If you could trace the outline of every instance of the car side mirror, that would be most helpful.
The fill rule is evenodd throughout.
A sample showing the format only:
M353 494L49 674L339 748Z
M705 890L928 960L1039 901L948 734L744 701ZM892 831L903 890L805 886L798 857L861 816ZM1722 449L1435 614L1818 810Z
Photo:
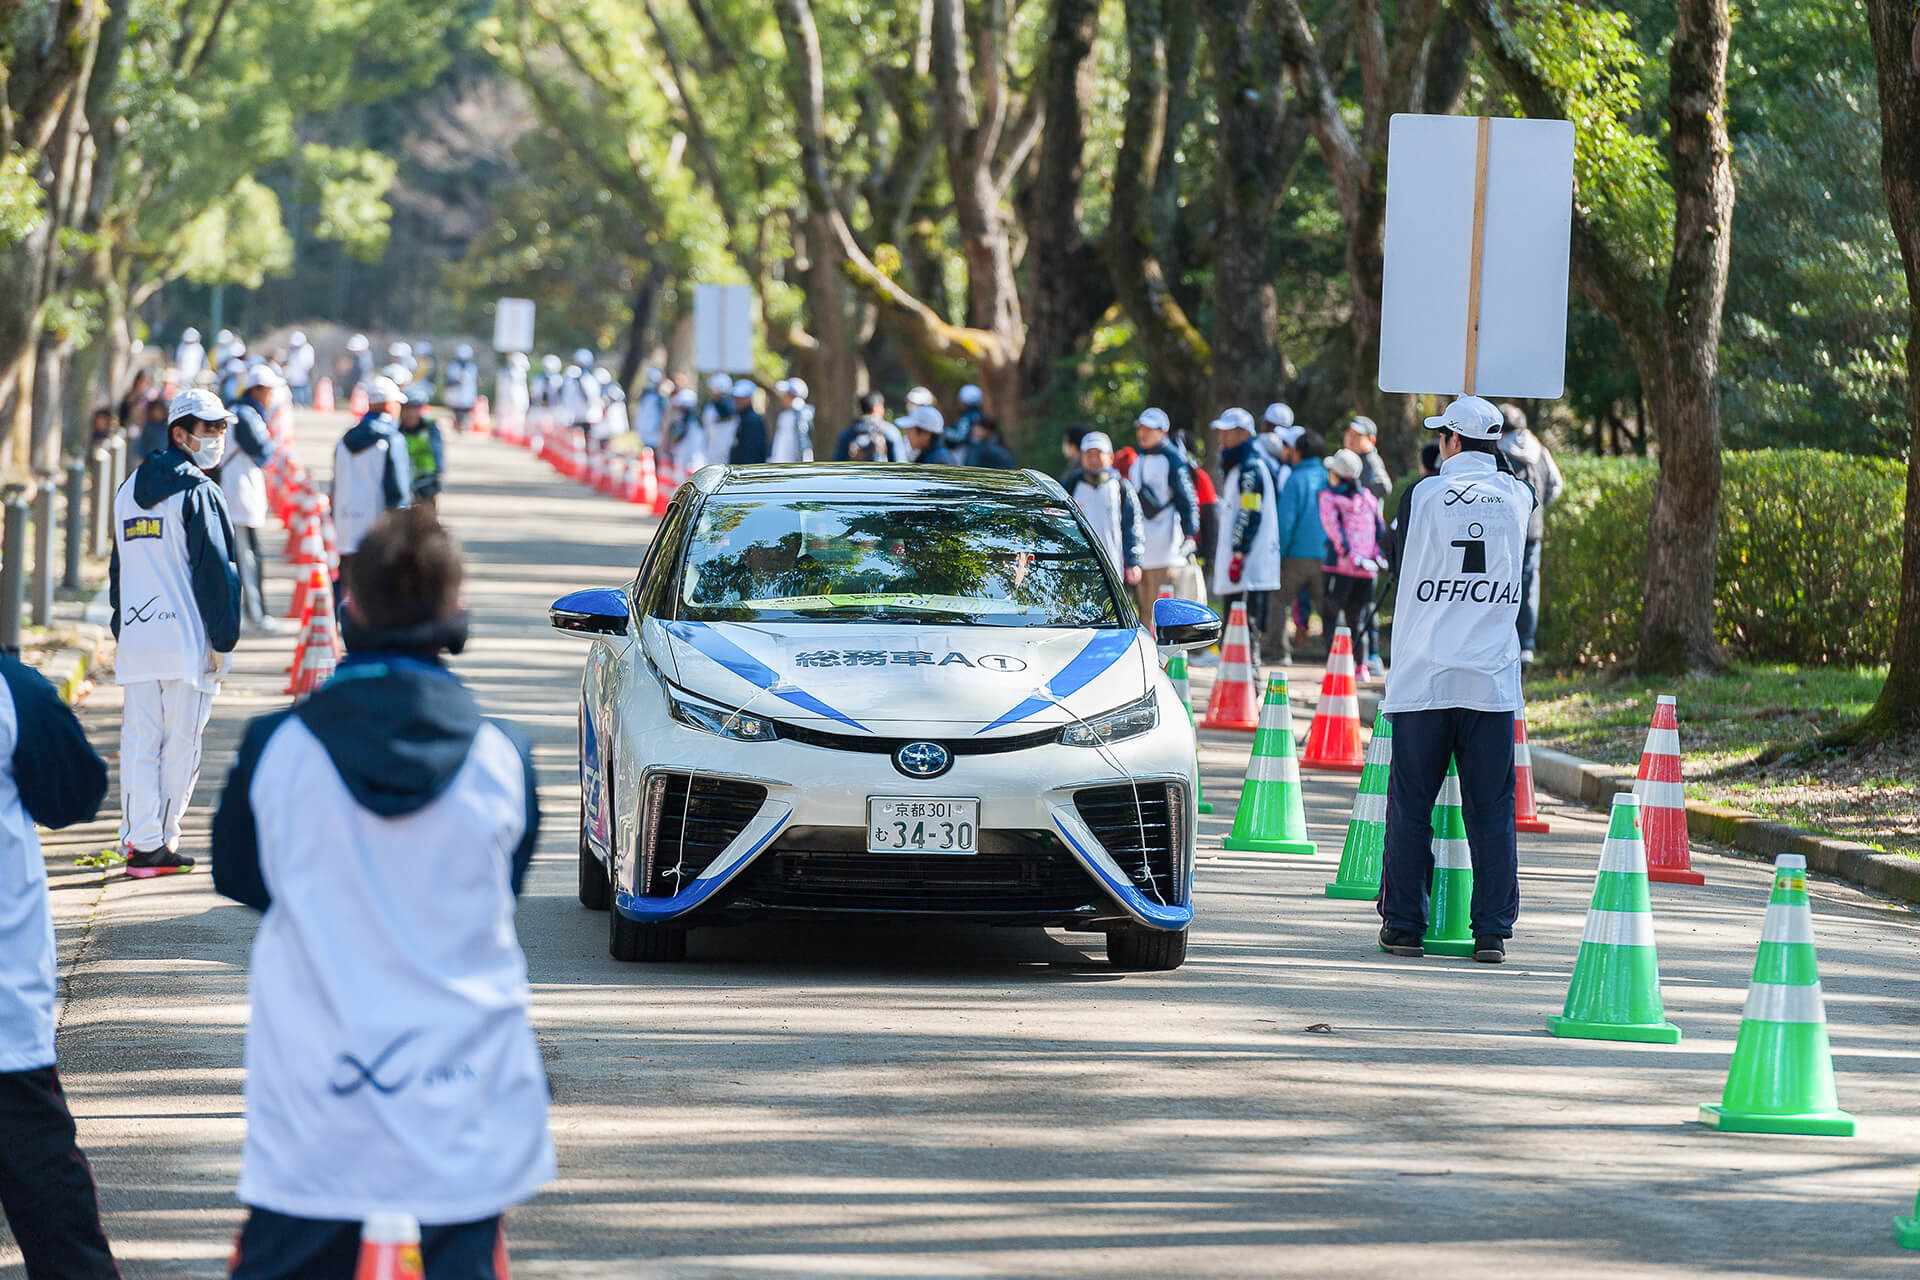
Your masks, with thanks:
M625 591L615 588L594 588L574 592L554 602L549 613L551 625L559 630L578 633L616 635L625 634L629 621L629 609Z
M1218 642L1222 633L1222 620L1204 605L1191 601L1173 598L1162 598L1154 602L1153 620L1156 643L1160 649L1187 650L1208 647Z

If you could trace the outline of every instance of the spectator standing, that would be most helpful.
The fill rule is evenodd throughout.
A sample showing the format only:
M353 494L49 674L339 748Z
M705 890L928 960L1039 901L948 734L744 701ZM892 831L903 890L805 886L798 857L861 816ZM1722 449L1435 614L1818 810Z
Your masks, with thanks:
M731 458L738 425L734 394L734 379L725 374L715 374L708 380L711 398L701 411L700 424L704 430L704 455L706 463L727 463Z
M1165 411L1151 407L1142 411L1134 424L1138 451L1126 476L1137 496L1143 517L1142 577L1136 589L1142 615L1148 617L1163 585L1181 594L1175 575L1192 561L1199 534L1199 506L1190 463L1170 438L1170 421Z
M367 387L373 376L373 356L367 335L358 333L349 338L346 349L350 362L346 392L350 393L354 387Z
M312 404L312 375L317 355L303 331L295 331L290 335L284 366L285 378L293 403L301 408L310 408Z
M202 739L214 696L230 664L241 624L241 589L232 528L220 487L208 474L219 466L234 417L210 391L195 389L176 396L169 409L169 447L148 457L120 488L115 498L110 583L113 631L118 641L115 676L123 691L120 843L126 851L128 874L137 879L192 870L194 859L178 855L182 818L199 775Z
M1284 487L1291 468L1287 452L1299 435L1294 412L1285 402L1275 402L1267 406L1257 427L1256 444L1266 453L1273 464L1280 484Z
M641 445L649 449L658 449L662 438L662 430L674 390L673 382L664 378L660 369L650 368L645 371L642 390L634 403L633 424Z
M938 410L929 403L915 405L907 416L897 420L894 425L902 435L912 453L912 461L917 464L934 465L961 465L960 461L946 447L944 441L944 420Z
M55 1050L56 948L45 862L34 824L56 829L92 820L106 791L107 769L87 740L74 714L45 679L16 659L0 653L0 886L0 1066L0 1206L23 1256L27 1280L117 1280L118 1272L102 1227L94 1182L58 1079Z
M1329 550L1326 565L1326 619L1349 628L1354 646L1357 679L1369 679L1370 652L1369 609L1378 572L1384 566L1381 543L1385 533L1379 499L1362 485L1363 461L1350 450L1341 449L1327 463L1329 485L1318 493L1319 516Z
M1318 494L1327 487L1327 475L1323 459L1324 445L1318 431L1303 429L1290 449L1293 469L1280 493L1275 510L1282 559L1278 594L1284 605L1277 621L1279 661L1284 665L1293 662L1294 642L1291 626L1291 603L1303 590L1312 598L1319 595L1326 550L1326 535L1320 521ZM1307 622L1302 621L1303 636Z
M858 398L859 415L842 430L836 440L833 455L833 461L853 461L850 450L857 437L878 435L888 443L888 449L880 456L861 459L871 461L911 461L908 447L901 433L886 417L885 398L880 392L869 391Z
M945 442L950 452L958 456L966 453L973 438L973 428L984 416L982 389L976 385L968 384L960 388L957 396L961 409L959 415L945 427Z
M362 538L387 509L407 506L413 493L408 451L399 433L397 416L405 396L391 378L375 377L368 386L369 412L335 445L330 506L335 522L342 577Z
M441 660L466 643L459 551L428 510L384 515L349 566L343 634L348 652L334 679L301 704L248 725L213 826L215 889L263 913L251 952L245 1086L246 1134L237 1196L249 1211L235 1247L234 1280L353 1275L362 1220L382 1211L418 1218L427 1276L504 1280L504 1211L534 1195L556 1172L547 1121L548 1087L529 1016L530 986L513 914L539 834L537 779L527 738L516 726L483 718L474 697Z
M455 431L464 432L479 397L479 372L472 345L463 343L457 346L454 359L446 365L443 390L443 401L453 411Z
M728 459L732 465L745 465L766 462L769 455L768 435L765 421L752 404L758 386L749 379L741 379L734 382L732 389L735 413L735 429Z
M975 418L970 427L970 441L965 451L966 465L990 469L1018 470L1018 463L1007 444L997 421L983 415Z
M122 428L135 431L139 429L148 403L156 397L157 393L153 385L152 376L148 369L142 368L135 373L127 394L118 402L116 420Z
M208 363L200 332L195 327L188 327L184 332L174 354L174 363L180 385L184 388L193 386Z
M1534 662L1540 594L1540 559L1544 528L1544 511L1559 498L1564 486L1563 478L1548 448L1531 432L1524 414L1514 403L1502 404L1503 430L1498 447L1515 476L1531 488L1537 500L1529 517L1522 569L1522 598L1516 624L1523 666Z
M146 404L137 440L137 458L141 459L168 448L168 419L169 405L167 401L156 398Z
M1265 628L1271 592L1280 587L1282 564L1280 527L1277 518L1278 487L1270 458L1256 443L1252 415L1243 409L1229 408L1211 423L1221 445L1222 484L1218 501L1218 534L1211 560L1214 591L1227 607L1237 600L1246 604L1254 668L1261 666L1261 638Z
M412 500L433 507L444 485L444 441L437 423L427 416L427 397L424 392L409 390L401 410L398 428L406 453L411 482L410 495Z
M229 445L217 474L235 532L241 574L243 611L247 627L263 634L278 634L282 628L267 612L264 591L264 560L259 533L269 518L264 469L276 449L267 423L272 395L284 383L268 364L251 367L244 380L246 388L232 407L236 420L229 434Z
M1343 447L1358 457L1362 466L1359 482L1361 488L1368 490L1379 502L1384 503L1391 494L1393 487L1391 478L1377 448L1378 427L1373 420L1365 416L1354 416L1346 426L1343 438Z
M1114 468L1114 447L1108 435L1092 431L1082 438L1078 468L1062 483L1087 520L1112 563L1128 586L1137 588L1142 581L1144 548L1142 538L1144 519L1134 487Z
M809 388L804 380L796 376L780 381L775 388L782 404L776 416L768 458L771 462L813 462L812 430L814 419L813 409L807 402Z

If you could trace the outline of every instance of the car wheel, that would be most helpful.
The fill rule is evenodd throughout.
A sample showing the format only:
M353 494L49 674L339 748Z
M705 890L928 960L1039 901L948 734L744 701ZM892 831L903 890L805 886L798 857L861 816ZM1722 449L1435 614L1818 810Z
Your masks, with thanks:
M585 802L583 798L579 838L578 895L580 903L588 909L597 911L610 909L612 895L609 870L593 851L588 839Z
M1115 969L1135 971L1169 971L1179 968L1186 958L1188 935L1186 930L1172 932L1134 928L1121 928L1107 933L1107 954L1109 962Z
M686 958L687 932L684 928L634 922L615 910L610 913L609 951L614 959L624 962L676 962Z

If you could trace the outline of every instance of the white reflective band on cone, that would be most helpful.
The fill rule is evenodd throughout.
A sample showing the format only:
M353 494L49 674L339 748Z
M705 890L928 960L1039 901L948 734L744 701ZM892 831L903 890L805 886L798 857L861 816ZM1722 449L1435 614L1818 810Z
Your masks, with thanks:
M1298 759L1290 756L1281 757L1263 756L1253 758L1247 777L1247 782L1285 782L1299 784Z
M1611 837L1604 839L1601 857L1597 870L1601 872L1634 873L1644 873L1648 870L1643 842Z
M1357 695L1344 695L1322 696L1320 714L1328 714L1345 718L1358 718L1358 706Z
M1776 905L1770 906L1763 922L1762 943L1813 944L1814 940L1810 910L1804 905Z
M1665 728L1651 728L1643 754L1659 756L1676 756L1680 755L1677 729Z
M1530 753L1527 742L1517 740L1514 745L1513 757L1516 768L1530 768Z
M1437 838L1432 841L1432 850L1436 868L1447 870L1471 870L1470 844L1464 839L1443 839Z
M1356 798L1352 814L1352 821L1368 822L1385 824L1386 819L1387 797L1381 794L1359 793Z
M1655 943L1651 915L1646 912L1630 912L1599 910L1589 910L1583 934L1583 941L1597 944L1652 947Z
M1816 982L1809 985L1794 985L1754 983L1750 986L1743 1013L1745 1019L1775 1023L1825 1023L1821 985Z
M1684 784L1680 782L1647 780L1636 780L1634 791L1644 807L1673 808L1684 809L1686 804Z

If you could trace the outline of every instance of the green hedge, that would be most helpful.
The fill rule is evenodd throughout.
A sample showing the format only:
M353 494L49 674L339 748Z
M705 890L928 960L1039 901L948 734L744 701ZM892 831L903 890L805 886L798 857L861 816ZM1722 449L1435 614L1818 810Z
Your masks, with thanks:
M1905 466L1897 461L1809 450L1770 450L1726 453L1716 581L1716 629L1734 656L1754 660L1850 665L1884 663L1890 652L1898 600ZM1567 486L1546 519L1540 646L1544 654L1565 664L1609 663L1631 653L1638 639L1645 539L1656 466L1648 460L1571 456L1560 459Z

